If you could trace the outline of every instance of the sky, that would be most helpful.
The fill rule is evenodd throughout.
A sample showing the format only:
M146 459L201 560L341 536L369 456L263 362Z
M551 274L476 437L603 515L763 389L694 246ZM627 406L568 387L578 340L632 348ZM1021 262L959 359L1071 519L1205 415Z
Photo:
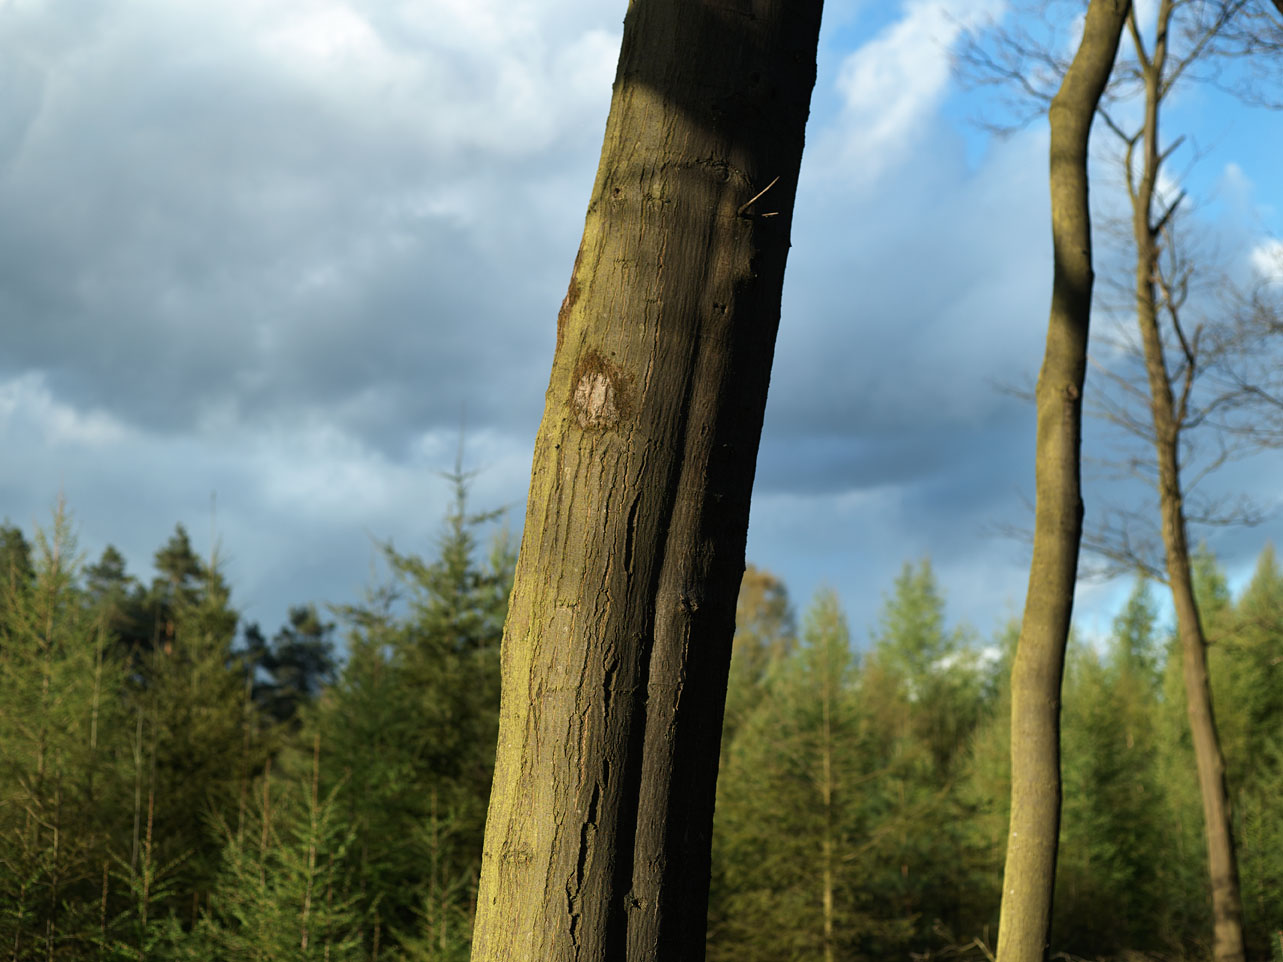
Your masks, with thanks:
M375 541L431 556L451 492L447 481L463 428L474 508L504 507L519 533L556 325L598 160L626 4L588 0L0 0L0 514L31 533L64 495L90 561L113 543L145 581L154 552L182 522L202 555L217 549L242 616L272 633L293 603L352 603L380 579ZM1046 123L1039 118L999 138L977 121L1010 118L989 90L962 85L950 59L973 29L1022 21L1000 0L828 0L797 202L779 338L752 504L747 559L783 577L799 609L821 584L838 590L858 641L867 637L901 564L930 557L951 616L988 636L1021 611L1029 548L1000 531L1031 524L1033 409L1005 388L1031 385L1041 361L1051 287ZM1245 106L1209 87L1191 87L1173 100L1168 129L1191 133L1172 166L1191 198L1198 235L1213 238L1225 274L1251 282L1283 277L1282 116ZM1237 583L1282 523L1277 515L1253 530L1215 530L1208 539ZM1221 471L1214 483L1277 508L1280 458L1272 454ZM1129 587L1118 581L1083 583L1075 612L1088 631L1103 629ZM1123 210L1111 143L1096 125L1093 200L1102 215ZM1088 488L1088 522L1105 501Z

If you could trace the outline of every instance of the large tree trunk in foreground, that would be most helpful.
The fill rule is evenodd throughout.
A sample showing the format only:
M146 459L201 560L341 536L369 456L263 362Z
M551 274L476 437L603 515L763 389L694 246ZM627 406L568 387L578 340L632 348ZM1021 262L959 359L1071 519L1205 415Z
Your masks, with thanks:
M814 71L822 0L631 0L602 156L568 293L560 311L552 372L535 449L525 528L502 649L502 709L472 952L473 962L681 962L703 958L712 817L722 711L753 477L777 327L794 197Z
M1081 416L1093 282L1086 148L1095 112L1112 69L1129 4L1120 0L1090 0L1081 44L1050 107L1050 179L1054 260L1053 290L1045 356L1037 386L1036 503L1034 546L1025 609L1012 673L1011 734L1012 784L1010 829L1005 863L997 953L999 962L1040 962L1045 956L1049 940L1061 803L1060 758L1060 700L1064 660L1074 596L1083 513L1080 485Z
M1193 589L1180 470L1180 436L1186 420L1188 395L1195 373L1196 355L1179 328L1179 305L1167 294L1163 303L1187 358L1180 400L1175 398L1159 329L1159 300L1155 282L1160 278L1160 235L1180 198L1154 222L1154 211L1159 175L1164 156L1159 146L1159 115L1166 82L1167 39L1176 2L1159 0L1155 48L1146 55L1133 19L1132 29L1146 88L1140 179L1131 193L1136 261L1135 287L1137 319L1144 351L1150 398L1166 565L1180 639L1187 706L1204 814L1214 919L1213 950L1215 962L1242 962L1245 957L1241 896L1224 762L1214 717L1206 657L1206 641ZM1132 159L1130 149L1126 160L1130 170Z

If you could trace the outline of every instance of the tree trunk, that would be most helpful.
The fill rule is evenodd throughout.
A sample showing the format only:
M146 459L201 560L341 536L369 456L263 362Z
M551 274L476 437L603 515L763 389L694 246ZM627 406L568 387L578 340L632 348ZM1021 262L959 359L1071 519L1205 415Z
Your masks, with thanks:
M630 0L600 165L567 295L559 312L552 372L536 444L523 539L502 646L502 708L472 951L473 962L681 962L702 959L719 735L752 483L776 334L792 210L814 71L822 0Z
M1175 204L1154 223L1153 210L1163 156L1159 148L1159 112L1163 96L1166 41L1174 5L1173 0L1160 0L1157 39L1151 55L1141 59L1146 89L1141 179L1132 193L1134 239L1136 246L1136 307L1149 385L1158 474L1158 485L1166 565L1181 645L1187 705L1204 814L1214 918L1214 959L1218 962L1243 962L1245 951L1242 922L1242 906L1224 763L1213 712L1206 656L1206 642L1193 589L1179 462L1181 433L1189 387L1194 376L1195 355L1189 349L1181 400L1175 400L1160 333L1156 282L1159 272L1159 235ZM1177 321L1175 308L1170 311L1174 325Z
M1061 800L1060 763L1060 693L1076 578L1083 512L1080 485L1081 414L1093 281L1086 150L1093 118L1114 63L1129 4L1120 0L1090 0L1082 40L1050 108L1050 179L1054 264L1053 290L1045 355L1037 387L1036 490L1035 537L1026 603L1012 674L1011 737L1012 783L1010 830L1005 863L997 953L999 962L1041 962L1049 943Z
M1213 710L1206 652L1206 641L1194 593L1181 499L1178 488L1174 493L1165 491L1162 500L1164 542L1167 554L1167 564L1182 651L1182 665L1191 733L1204 815L1214 918L1213 956L1216 962L1243 962L1245 955L1242 901L1223 757ZM1176 445L1160 445L1159 458L1176 468Z
M835 853L833 797L833 746L832 715L835 681L831 659L826 658L822 698L822 745L821 795L824 813L824 833L822 841L822 868L823 962L834 962L835 941L834 936L834 865Z

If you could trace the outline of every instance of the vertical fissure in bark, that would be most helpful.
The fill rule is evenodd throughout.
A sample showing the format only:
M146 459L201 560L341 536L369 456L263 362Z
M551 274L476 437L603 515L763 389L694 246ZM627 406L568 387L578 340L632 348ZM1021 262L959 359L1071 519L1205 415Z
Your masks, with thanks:
M750 18L734 2L635 0L630 4L602 156L571 283L559 312L553 368L535 449L525 528L503 643L500 727L473 941L473 961L683 962L703 958L709 851L720 723L752 482L769 374L819 26L820 0L755 0ZM735 216L772 179L769 218Z

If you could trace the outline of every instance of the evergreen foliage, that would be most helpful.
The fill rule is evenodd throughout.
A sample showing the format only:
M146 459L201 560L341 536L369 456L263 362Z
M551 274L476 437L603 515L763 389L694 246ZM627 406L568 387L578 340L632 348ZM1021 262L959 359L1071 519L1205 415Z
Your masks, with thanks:
M766 673L790 651L796 643L795 617L785 585L774 575L748 564L744 573L738 598L722 736L724 752L737 730L760 700Z
M110 736L121 727L124 711L116 695L123 689L124 671L108 649L100 620L82 603L77 584L81 569L69 515L60 503L49 532L37 532L28 576L10 579L0 587L0 620L4 642L0 649L0 906L0 941L16 958L54 957L69 951L91 918L95 884L111 851L111 816L123 803Z
M289 622L279 630L269 643L257 624L250 624L244 631L245 648L242 653L250 676L251 696L256 706L266 715L278 723L294 725L299 722L301 709L314 702L324 688L334 682L337 666L332 638L336 623L323 621L314 604L292 607L289 611Z
M320 794L320 740L316 738L310 782L274 784L269 764L256 784L252 816L236 829L221 825L224 841L222 870L211 901L211 910L198 934L209 941L215 958L248 962L301 962L324 959L339 962L363 958L356 898L350 891L341 866L354 832L344 824L335 799L342 782L325 797Z
M326 746L326 768L349 785L336 796L354 836L345 867L357 881L358 905L366 916L379 916L378 932L369 931L366 944L372 949L375 937L404 946L414 959L466 959L497 730L499 690L498 654L515 557L505 529L498 533L484 562L477 563L477 530L498 518L495 512L473 513L467 508L468 475L457 469L448 476L454 495L433 562L400 552L389 543L381 547L395 581L372 595L367 604L340 610L348 629L349 661L340 680L319 703L315 722Z
M1232 608L1224 612L1209 656L1219 720L1222 725L1232 801L1236 814L1247 939L1257 946L1276 937L1283 918L1283 820L1279 814L1283 804L1283 578L1272 545L1267 545L1259 558L1252 580Z
M21 529L11 525L6 519L6 524L0 526L0 583L12 591L29 585L34 576L31 557L31 549Z
M868 796L856 788L871 781L868 720L860 713L855 690L856 665L845 617L833 591L821 591L808 609L802 642L777 663L763 679L759 703L743 723L724 763L719 789L714 858L725 864L719 890L712 893L709 959L770 960L784 958L846 957L860 946L895 939L908 923L904 918L883 918L870 909L869 888L860 881L876 870L876 835L870 843Z
M155 798L156 856L163 863L179 863L175 889L185 894L166 905L194 922L201 906L207 902L221 859L222 842L209 829L209 823L230 820L238 807L247 773L259 769L265 758L266 746L247 729L244 670L232 653L239 616L230 606L230 593L214 558L205 564L196 557L181 526L156 556L155 566L160 575L153 584L151 600L156 617L155 645L140 655L141 679L131 699L138 715L136 754L147 766L140 775Z
M1144 653L1152 647L1152 619L1146 617L1144 583L1139 582L1103 654L1075 637L1072 642L1064 690L1062 754L1064 797L1055 918L1056 932L1070 933L1084 954L1111 955L1126 949L1170 951L1154 921L1164 918L1163 868L1155 853L1161 851L1166 831L1153 806L1162 796L1157 761L1159 746L1154 717L1157 701L1157 680Z
M308 959L461 962L467 958L498 709L498 653L514 550L502 532L485 554L481 535L496 516L468 510L466 474L448 474L455 495L430 558L381 545L391 576L361 604L334 610L333 625L316 605L296 605L270 640L254 625L243 630L216 558L202 560L180 527L156 555L154 579L136 578L113 547L87 567L78 556L70 517L60 506L47 531L0 527L0 957L12 962ZM1015 627L982 648L969 630L951 625L929 561L901 569L866 644L853 640L835 593L818 592L797 630L785 585L769 572L750 567L741 590L718 793L707 957L717 960L980 958L994 933L1005 842L1009 768L1007 684ZM1149 587L1139 579L1106 638L1072 639L1062 709L1065 796L1053 949L1079 958L1202 957L1210 913L1200 812L1177 650ZM1260 961L1283 948L1283 570L1267 547L1248 586L1236 595L1206 548L1197 555L1198 590L1207 621L1215 698L1229 764L1250 949ZM337 668L332 639L341 624L345 659Z

